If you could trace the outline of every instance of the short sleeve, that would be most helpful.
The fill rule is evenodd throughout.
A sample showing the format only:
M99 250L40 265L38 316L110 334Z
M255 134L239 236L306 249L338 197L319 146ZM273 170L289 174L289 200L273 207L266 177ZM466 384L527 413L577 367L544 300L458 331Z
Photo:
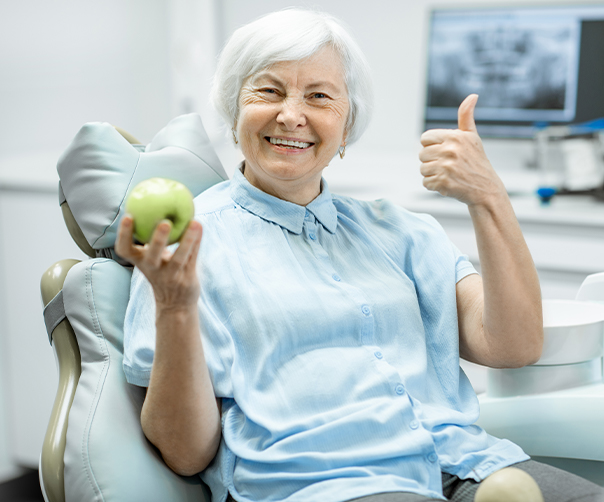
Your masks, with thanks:
M155 337L156 333L155 322L155 301L152 286L140 271L135 267L132 277L130 297L126 313L124 325L124 350L123 367L127 382L138 386L147 387L149 383L155 348Z
M456 277L455 282L457 283L464 278L469 275L478 273L473 265L470 261L468 256L464 254L452 243L451 244L453 249L456 257Z

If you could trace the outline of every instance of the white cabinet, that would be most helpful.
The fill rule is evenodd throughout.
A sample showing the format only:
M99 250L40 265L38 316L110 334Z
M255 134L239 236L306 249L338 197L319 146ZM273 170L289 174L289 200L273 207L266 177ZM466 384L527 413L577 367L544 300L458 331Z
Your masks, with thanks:
M0 359L2 394L3 402L0 402L0 413L6 428L0 431L0 450L4 450L5 462L36 468L58 381L53 352L47 337L43 320L39 285L42 273L57 260L65 258L84 259L84 255L71 239L63 222L55 183L49 183L45 187L0 185ZM8 443L2 448L2 439Z

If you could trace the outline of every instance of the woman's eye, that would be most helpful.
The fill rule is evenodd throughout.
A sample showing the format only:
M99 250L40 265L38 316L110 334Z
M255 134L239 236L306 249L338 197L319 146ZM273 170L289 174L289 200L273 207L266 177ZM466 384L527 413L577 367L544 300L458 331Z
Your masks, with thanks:
M276 94L276 90L274 89L267 88L265 89L261 89L261 92L269 94Z
M314 93L312 97L314 98L321 99L327 98L327 95L323 93Z

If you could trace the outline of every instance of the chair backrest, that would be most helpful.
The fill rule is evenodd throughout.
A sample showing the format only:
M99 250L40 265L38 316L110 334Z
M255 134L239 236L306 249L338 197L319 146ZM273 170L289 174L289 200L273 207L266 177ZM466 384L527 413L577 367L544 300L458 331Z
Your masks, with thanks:
M106 256L81 262L65 260L50 267L43 277L42 288L46 323L59 365L59 386L41 457L40 468L41 485L47 502L144 500L149 501L209 501L209 493L198 477L184 478L176 475L166 466L158 452L145 438L140 425L140 413L146 389L127 384L122 370L123 324L130 287L131 268L115 262L112 249L127 193L140 180L155 176L169 177L185 183L195 195L227 177L214 152L197 115L185 115L174 120L160 132L146 148L131 144L109 124L88 124L83 127L59 162L62 207L71 234L82 249L90 255Z

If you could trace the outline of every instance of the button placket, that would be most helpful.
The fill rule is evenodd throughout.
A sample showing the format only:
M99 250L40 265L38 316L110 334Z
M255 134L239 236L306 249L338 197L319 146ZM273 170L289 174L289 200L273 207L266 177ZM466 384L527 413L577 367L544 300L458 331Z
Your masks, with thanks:
M306 237L312 241L317 241L317 224L314 216L307 209L305 216L303 226Z
M365 305L363 305L360 310L362 315L361 342L364 345L372 345L374 332L374 324L373 317L369 308Z

